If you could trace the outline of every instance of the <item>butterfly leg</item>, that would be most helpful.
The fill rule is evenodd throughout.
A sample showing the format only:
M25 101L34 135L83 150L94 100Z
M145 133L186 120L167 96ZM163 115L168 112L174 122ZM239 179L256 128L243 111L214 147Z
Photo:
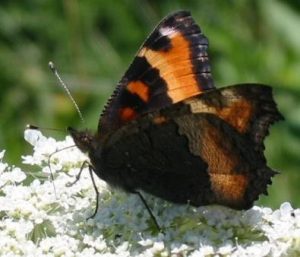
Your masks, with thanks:
M96 193L96 205L94 213L89 217L87 218L89 219L94 218L98 211L99 203L99 192L96 185L93 173L94 171L93 166L89 165L89 171L93 186Z
M157 221L149 206L141 193L137 191L133 191L132 193L137 194L143 203L152 219L156 227L159 232L163 232L163 231Z
M93 167L88 161L84 161L82 164L79 172L76 176L74 181L67 184L66 186L69 187L77 183L79 180L82 174L83 170L86 165L88 165L90 176L92 181L93 187L96 193L96 205L94 213L89 217L86 219L89 219L94 218L97 212L98 212L99 202L99 192L96 186L95 180L93 175L93 171L94 171Z
M67 147L57 150L56 151L51 153L48 157L48 161L47 161L50 173L50 176L53 186L54 193L56 198L57 198L56 187L55 189L54 179L55 181L54 177L51 167L51 159L53 155L60 152L65 150L66 149L73 147L74 146L70 146L68 147Z
M88 161L84 161L82 164L79 172L76 176L74 181L72 182L66 183L68 184L65 186L70 187L72 186L78 182L81 176L83 170L86 165L90 166L89 162Z

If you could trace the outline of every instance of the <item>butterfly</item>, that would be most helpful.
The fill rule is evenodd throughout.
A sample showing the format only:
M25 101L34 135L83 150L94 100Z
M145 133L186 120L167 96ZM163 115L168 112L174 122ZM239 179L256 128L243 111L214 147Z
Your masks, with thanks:
M214 87L208 55L208 41L188 11L179 11L168 16L162 20L142 45L130 66L118 84L103 111L100 118L97 132L93 134L87 131L78 131L69 127L69 132L78 148L89 155L91 170L110 185L121 189L129 193L135 193L140 195L142 191L174 203L198 206L213 204L218 204L237 209L249 209L261 194L267 194L267 186L271 183L271 179L277 172L267 166L264 154L264 140L268 133L270 125L283 118L276 106L270 86L259 84L240 84L219 88Z

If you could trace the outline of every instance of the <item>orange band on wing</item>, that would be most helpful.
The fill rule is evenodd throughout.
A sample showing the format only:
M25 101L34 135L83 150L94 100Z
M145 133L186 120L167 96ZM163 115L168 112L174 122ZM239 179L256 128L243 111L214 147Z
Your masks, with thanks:
M127 86L127 90L134 94L138 95L144 102L148 102L149 98L149 87L147 85L140 81L131 81Z
M236 207L240 205L244 200L244 196L248 186L249 182L249 178L247 174L244 174L236 170L239 162L239 157L233 154L229 151L230 147L225 144L219 143L223 141L222 135L216 127L209 125L211 124L207 122L203 124L206 129L202 132L203 136L201 157L209 164L209 170L208 170L213 191L216 197L217 202L222 204Z
M220 202L227 205L234 205L238 206L240 202L242 202L249 183L249 177L245 174L225 174L211 173L210 175L210 179L212 187L212 189L218 200Z
M237 129L240 133L244 133L248 128L249 123L252 117L253 111L252 104L247 101L241 99L240 101L237 101L233 103L230 107L221 109L220 111L217 111L217 115L226 121L231 125Z
M188 100L187 102L191 107L192 113L212 113L221 118L235 128L241 133L245 133L247 131L249 124L253 118L255 110L253 104L245 99L238 96L230 95L229 96L230 92L227 92L226 98L228 103L223 107L213 106L201 101L193 101L193 99L189 102Z
M170 38L172 47L167 51L156 51L146 48L141 49L139 56L145 57L152 67L158 69L161 77L165 80L168 88L168 94L174 103L178 102L195 95L199 94L201 91L196 80L193 70L193 65L191 61L190 46L188 40L179 32L173 35L171 39ZM171 92L176 89L176 93Z

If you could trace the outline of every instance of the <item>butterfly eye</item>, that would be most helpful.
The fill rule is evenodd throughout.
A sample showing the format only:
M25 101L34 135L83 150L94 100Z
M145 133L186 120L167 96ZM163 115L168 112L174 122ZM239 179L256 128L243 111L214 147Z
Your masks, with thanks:
M91 137L90 139L89 135L85 134L87 135L84 135L83 140L85 143L89 143L91 141Z
M84 152L88 152L90 151L92 147L93 135L90 134L89 131L78 131L70 127L67 129L70 134L72 137L77 147Z

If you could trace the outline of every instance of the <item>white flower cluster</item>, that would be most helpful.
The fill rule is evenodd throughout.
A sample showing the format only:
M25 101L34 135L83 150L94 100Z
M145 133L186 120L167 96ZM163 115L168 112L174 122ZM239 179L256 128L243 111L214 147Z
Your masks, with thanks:
M274 211L268 208L255 207L246 211L237 211L219 206L211 206L196 208L190 206L174 205L148 195L144 194L147 201L158 221L164 229L164 233L158 233L154 224L139 198L135 195L129 195L113 189L111 191L103 181L96 179L97 186L100 194L99 211L93 219L89 219L95 209L95 192L86 166L78 182L70 186L69 183L74 181L83 163L87 158L75 146L70 136L63 141L58 142L51 138L44 137L40 132L28 129L25 133L25 139L35 147L33 155L23 157L23 163L27 165L26 171L16 167L10 166L3 161L5 151L0 152L0 256L123 256L240 256L300 256L300 210L292 208L289 203L283 203L279 209Z

